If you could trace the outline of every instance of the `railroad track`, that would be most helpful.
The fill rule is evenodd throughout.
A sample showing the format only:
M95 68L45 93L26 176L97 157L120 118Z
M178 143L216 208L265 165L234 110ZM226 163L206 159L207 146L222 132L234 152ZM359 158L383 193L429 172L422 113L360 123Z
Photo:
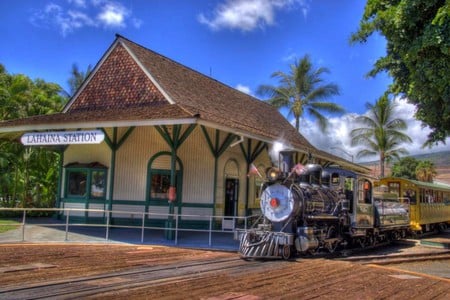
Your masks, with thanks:
M334 258L337 260L345 261L362 264L370 264L383 265L404 263L408 263L420 261L441 260L450 260L450 250L449 252L433 253L415 253L392 255L374 255L360 256L356 256L341 258Z
M150 287L155 286L169 282L174 283L190 280L200 277L206 277L210 274L215 274L228 271L238 270L243 267L256 269L262 267L262 264L255 262L246 262L237 257L224 259L185 263L179 263L162 266L146 267L125 271L85 277L41 283L29 284L18 286L4 288L0 288L0 299L18 299L22 300L29 299L78 299L90 296L122 290L143 287ZM264 268L269 267L265 263Z

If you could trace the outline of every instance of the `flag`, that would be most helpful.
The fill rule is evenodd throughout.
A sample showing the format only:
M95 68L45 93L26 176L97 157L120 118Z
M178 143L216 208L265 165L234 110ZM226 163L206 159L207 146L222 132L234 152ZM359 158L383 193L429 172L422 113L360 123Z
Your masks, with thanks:
M249 172L248 172L247 176L253 175L257 175L262 178L262 176L256 166L252 163L249 168Z
M299 163L297 164L292 168L292 172L294 172L298 175L299 175L303 174L306 170L305 166L303 166L303 165Z

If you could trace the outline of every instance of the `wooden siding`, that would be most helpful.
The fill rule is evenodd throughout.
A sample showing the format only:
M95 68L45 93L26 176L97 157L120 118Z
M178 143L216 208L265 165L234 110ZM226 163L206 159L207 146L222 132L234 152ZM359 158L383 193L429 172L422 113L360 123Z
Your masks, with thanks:
M183 184L182 199L183 203L190 203L213 204L214 180L214 157L209 149L205 137L198 126L191 134L188 139L184 142L179 149L178 154L183 163L184 168L183 173Z
M182 210L182 214L187 216L183 216L181 220L197 220L208 221L210 220L210 216L212 216L212 208L191 207L184 207Z
M74 209L85 209L85 203L64 203L64 208L67 209L71 208ZM85 215L85 211L70 211L69 216L73 217L75 216L79 216L84 217ZM64 211L64 216L66 216L68 212L66 211Z
M108 208L104 205L106 204L89 204L89 209L91 209L104 210ZM104 212L88 212L88 217L103 217L105 216Z
M146 197L147 173L147 166L150 159L153 155L159 152L168 150L168 147L157 131L152 127L137 127L130 135L125 142L117 152L116 157L116 167L114 193L114 200L136 200L145 201Z
M214 165L215 160L210 150L200 126L197 126L176 152L183 168L181 199L183 205L180 214L207 215L214 215L221 216L224 212L224 195L226 178L239 178L238 212L239 217L245 215L245 208L257 208L256 197L255 176L247 177L247 165L240 146L228 147L219 158L217 164L217 182L214 183ZM152 168L170 170L170 148L154 127L136 127L116 152L115 181L113 201L120 201L120 204L113 204L113 210L136 212L143 212L146 204L147 179L149 162L153 157ZM96 161L110 167L111 151L104 141L101 145L75 145L69 146L65 153L65 163L74 162L86 163ZM253 164L262 167L261 173L271 165L269 157L264 150ZM167 214L168 210L167 206L152 206L148 207L148 212ZM118 128L118 140L126 133L127 128ZM214 186L216 190L216 198L215 207L199 207L194 205L214 205ZM112 217L123 217L130 218L130 214L116 214ZM112 129L109 128L105 130L110 138L112 138ZM214 130L208 129L211 138L214 142ZM227 134L222 132L220 136L223 142ZM165 219L166 216L152 217L154 219ZM247 181L249 185L247 206ZM166 152L155 159L155 155L159 154ZM110 176L108 176L108 186L110 186ZM243 142L246 146L247 139ZM186 129L187 125L182 128Z
M113 213L112 216L114 218L121 218L138 219L142 219L142 215L145 211L145 207L144 205L140 206L136 205L128 205L114 204L113 207L113 211L120 211L117 213Z
M148 215L148 219L160 219L162 220L167 219L167 214L169 213L168 206L149 206L148 211L148 213L156 214L154 215Z

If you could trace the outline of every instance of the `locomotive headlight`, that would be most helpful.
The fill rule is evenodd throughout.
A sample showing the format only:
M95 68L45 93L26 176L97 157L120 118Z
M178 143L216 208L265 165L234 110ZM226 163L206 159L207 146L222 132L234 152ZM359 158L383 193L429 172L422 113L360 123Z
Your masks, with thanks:
M273 208L277 208L280 204L280 201L276 198L271 198L269 204L270 202L270 206Z
M261 210L263 214L266 218L272 222L282 222L294 215L297 214L299 206L299 201L289 187L278 183L273 183L275 184L268 185L263 191L261 195L260 202Z
M276 168L270 168L267 172L267 177L269 181L274 181L278 179L280 175L280 171Z

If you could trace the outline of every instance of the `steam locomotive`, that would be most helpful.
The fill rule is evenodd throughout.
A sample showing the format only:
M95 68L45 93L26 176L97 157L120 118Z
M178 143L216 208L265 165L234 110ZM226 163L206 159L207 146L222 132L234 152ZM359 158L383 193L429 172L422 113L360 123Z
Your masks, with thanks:
M323 168L315 163L304 166L294 163L294 151L280 151L279 156L279 167L267 169L266 180L261 187L260 202L262 215L252 228L235 231L235 238L240 241L239 252L242 258L279 258L288 259L294 255L311 254L323 252L332 252L341 247L364 247L405 237L409 229L409 203L391 194L374 190L371 178L351 171L338 168Z

